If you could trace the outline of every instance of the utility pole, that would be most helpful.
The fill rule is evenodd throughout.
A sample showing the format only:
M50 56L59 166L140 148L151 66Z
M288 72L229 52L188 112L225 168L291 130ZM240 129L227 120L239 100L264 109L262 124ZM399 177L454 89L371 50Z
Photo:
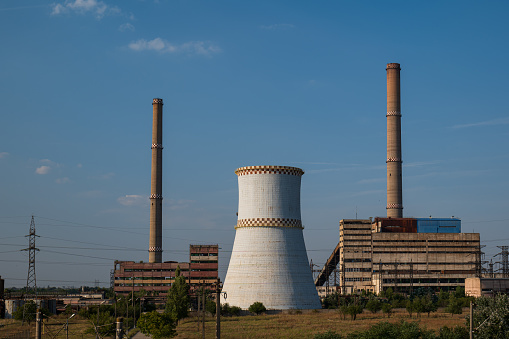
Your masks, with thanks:
M116 318L116 339L122 339L123 337L123 318L119 317L120 318Z
M473 303L474 302L470 301L470 306L469 313L470 317L469 322L469 339L473 339Z
M36 234L34 216L32 215L29 233L26 237L29 237L29 247L22 251L29 251L29 263L26 288L24 300L25 304L23 307L23 322L26 316L25 312L27 299L30 294L35 295L35 302L37 306L37 286L36 282L35 259L35 253L39 250L35 245Z
M217 278L216 287L216 339L220 339L220 313L221 309L220 304L220 297L221 291L220 280L221 279Z
M39 308L37 308L36 316L36 320L35 325L36 326L35 333L35 339L41 339L41 320L42 322L41 312Z
M205 322L206 304L205 291L205 287L204 287L203 286L202 295L202 304L203 308L202 315L202 338L205 339ZM205 283L204 285L205 286Z

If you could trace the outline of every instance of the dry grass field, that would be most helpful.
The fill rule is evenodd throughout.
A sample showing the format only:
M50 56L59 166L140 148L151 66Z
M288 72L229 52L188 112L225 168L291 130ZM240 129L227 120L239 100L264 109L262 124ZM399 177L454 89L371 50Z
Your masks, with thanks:
M430 317L423 315L418 319L414 313L412 319L404 309L399 309L388 319L380 313L374 315L366 311L358 316L356 321L352 321L348 315L344 321L340 314L335 310L304 311L271 315L228 317L222 317L221 328L221 337L225 339L235 338L312 338L315 334L332 330L342 334L364 330L381 321L397 322L401 320L410 321L416 321L426 328L436 330L443 326L452 327L458 325L464 326L465 322L466 311L461 315L452 316L441 311L432 313ZM43 339L50 338L62 339L66 338L65 331L65 318L58 317L45 321ZM178 334L176 338L185 339L201 338L201 332L198 332L198 325L194 316L183 320L177 329ZM91 324L87 321L76 317L69 323L69 338L88 339L93 339L96 335L84 333ZM0 319L0 338L7 338L23 329L17 320ZM206 338L215 338L215 317L206 316ZM34 334L34 323L29 326L24 326L25 329L31 329L32 339Z
M453 327L457 325L464 326L466 313L452 316L441 312L432 313L429 319L426 314L417 319L415 313L411 319L405 310L398 310L389 318L383 317L381 313L374 315L368 311L358 315L357 320L352 321L349 316L344 320L336 310L321 310L317 312L292 312L295 314L262 315L258 316L223 317L221 324L221 338L313 338L315 334L332 330L342 334L365 330L381 321L398 322L402 320L419 322L421 326L437 331L443 326ZM201 332L198 332L198 325L195 318L187 318L177 328L178 335L176 338L184 339L201 338ZM215 338L215 318L206 317L206 338Z

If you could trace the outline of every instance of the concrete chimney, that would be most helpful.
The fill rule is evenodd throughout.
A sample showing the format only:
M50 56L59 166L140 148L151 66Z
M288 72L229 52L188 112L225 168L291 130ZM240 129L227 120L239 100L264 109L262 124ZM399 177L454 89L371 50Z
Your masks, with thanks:
M153 119L152 142L151 186L150 205L150 225L149 248L149 263L162 263L162 199L162 152L163 148L162 143L162 114L163 100L158 98L153 98Z
M386 68L387 74L387 162L387 217L399 218L403 218L402 189L402 168L401 145L401 111L400 88L400 63L388 63Z

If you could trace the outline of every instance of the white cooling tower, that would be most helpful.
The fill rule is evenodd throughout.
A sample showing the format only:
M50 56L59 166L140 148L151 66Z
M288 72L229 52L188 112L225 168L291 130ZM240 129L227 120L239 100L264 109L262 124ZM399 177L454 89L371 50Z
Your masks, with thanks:
M221 301L246 309L256 301L262 302L267 309L317 309L321 306L309 266L302 229L300 206L300 196L301 176L305 173L299 168L283 166L251 166L239 168L234 172L238 175L239 195L238 219L233 249L223 289L227 294L227 299Z

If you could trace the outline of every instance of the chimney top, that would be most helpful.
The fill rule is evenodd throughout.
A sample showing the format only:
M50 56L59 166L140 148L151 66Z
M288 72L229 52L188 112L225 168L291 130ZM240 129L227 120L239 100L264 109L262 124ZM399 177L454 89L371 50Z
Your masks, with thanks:
M398 63L388 63L386 69L386 70L389 69L399 69L400 71L401 67L400 69L400 64Z

